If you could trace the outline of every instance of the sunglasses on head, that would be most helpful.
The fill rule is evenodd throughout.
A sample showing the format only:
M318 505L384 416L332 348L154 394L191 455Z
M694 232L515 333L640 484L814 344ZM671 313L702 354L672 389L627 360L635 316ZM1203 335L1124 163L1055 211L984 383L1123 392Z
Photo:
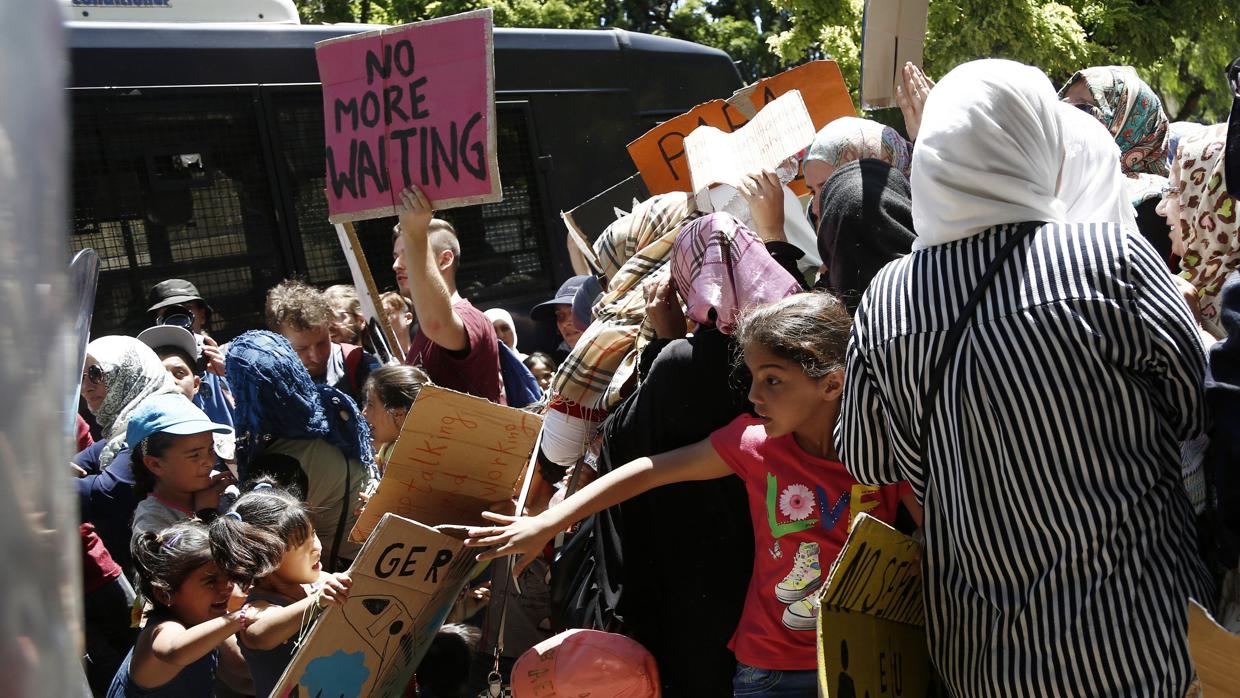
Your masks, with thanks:
M84 375L85 378L95 385L103 385L105 375L101 366L97 364L93 364L85 370Z

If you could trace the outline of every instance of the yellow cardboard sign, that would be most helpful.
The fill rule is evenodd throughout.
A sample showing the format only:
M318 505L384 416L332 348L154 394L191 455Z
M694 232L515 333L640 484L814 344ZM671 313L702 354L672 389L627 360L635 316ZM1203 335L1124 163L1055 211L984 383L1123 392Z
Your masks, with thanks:
M1197 673L1202 697L1207 698L1240 698L1240 637L1232 634L1215 622L1203 608L1191 599L1188 606L1188 639L1190 656Z
M363 696L396 698L402 695L410 679L461 590L475 561L457 537L416 522L386 513L350 568L353 584L344 606L330 606L324 611L298 649L271 696L331 696L335 698L359 698Z
M830 571L820 597L821 606L818 622L818 663L820 692L830 698L897 696L926 696L932 675L925 635L921 584L918 572L920 552L915 541L865 513L855 519L850 535Z
M438 524L478 525L485 523L480 514L492 504L510 498L528 462L543 419L539 415L493 403L481 398L430 385L422 388L403 425L386 470L377 488L350 535L350 541L363 542L384 514L391 513L410 519Z

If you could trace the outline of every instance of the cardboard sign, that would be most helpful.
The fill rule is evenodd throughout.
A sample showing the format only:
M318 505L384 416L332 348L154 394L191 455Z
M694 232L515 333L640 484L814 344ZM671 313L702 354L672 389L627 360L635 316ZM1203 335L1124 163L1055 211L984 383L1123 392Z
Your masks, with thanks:
M928 12L928 0L866 0L863 18L861 76L860 96L863 108L871 109L895 107L895 88L901 80L902 69L907 61L922 67Z
M793 90L779 97L765 107L744 127L729 133L710 126L697 127L683 142L688 160L693 191L700 192L715 184L738 186L743 175L763 169L775 169L782 161L798 153L813 141L815 130L799 90Z
M350 541L363 542L386 513L435 524L484 525L480 513L495 502L510 498L528 462L543 421L540 415L492 403L481 398L430 385L422 387L406 418L383 477L351 533Z
M629 144L628 151L651 195L679 191L692 191L683 145L684 138L698 126L707 125L729 133L741 128L768 104L791 90L800 91L816 131L837 117L856 114L848 89L836 62L818 59L739 89L728 100L715 100L698 106L686 113L664 122ZM799 178L790 185L799 197L809 192ZM800 147L808 148L813 136Z
M1188 639L1190 656L1197 673L1203 698L1240 698L1240 642L1240 637L1232 634L1215 622L1203 608L1191 599L1188 605Z
M849 89L836 62L828 60L816 60L791 69L777 75L760 80L747 90L746 99L751 102L756 110L761 110L779 97L794 90L800 92L816 132L835 119L845 116L857 116L849 93Z
M569 211L560 214L569 232L569 240L589 269L589 273L598 273L598 263L592 246L612 222L628 214L638 204L651 196L641 177L636 173Z
M683 143L686 136L700 126L711 126L729 133L738 129L746 123L747 119L738 108L721 99L717 99L697 106L688 112L664 122L627 145L627 149L651 195L680 191L687 192L692 191L687 159Z
M915 541L863 512L855 520L850 535L830 571L821 595L818 628L818 666L820 691L830 698L897 696L926 696L932 677L924 628L921 581L917 572L919 552Z
M332 224L394 215L399 211L400 190L413 184L423 189L438 210L502 200L496 153L492 19L490 8L457 15L331 39L315 44L323 96L326 143L326 194Z
M386 514L349 569L353 584L344 606L329 606L320 616L294 656L271 695L276 697L321 698L399 697L456 600L474 564L474 558L457 537L413 521Z

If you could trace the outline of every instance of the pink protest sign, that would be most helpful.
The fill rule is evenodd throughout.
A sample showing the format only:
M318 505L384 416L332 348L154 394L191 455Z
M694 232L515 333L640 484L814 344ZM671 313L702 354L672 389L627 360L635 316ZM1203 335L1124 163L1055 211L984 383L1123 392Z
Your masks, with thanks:
M502 200L496 155L492 15L490 8L462 14L317 42L316 55L323 92L326 144L326 188L330 222L339 223L395 215L399 209L399 191L410 184L422 188L438 210Z

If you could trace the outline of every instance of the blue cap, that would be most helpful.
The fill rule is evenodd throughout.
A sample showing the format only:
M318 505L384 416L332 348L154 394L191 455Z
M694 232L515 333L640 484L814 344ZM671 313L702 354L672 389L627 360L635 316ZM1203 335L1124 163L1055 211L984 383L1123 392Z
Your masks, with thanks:
M536 321L553 320L555 315L555 305L572 305L578 290L591 278L588 274L569 278L561 285L552 299L538 304L531 309L530 318Z
M228 434L233 432L232 427L212 422L205 413L181 394L158 394L144 400L129 420L126 435L126 443L132 448L154 433L162 432L177 435L190 435L210 432Z
M584 332L593 321L593 306L602 294L602 286L595 276L587 276L584 283L576 291L572 305L574 324L579 331Z

